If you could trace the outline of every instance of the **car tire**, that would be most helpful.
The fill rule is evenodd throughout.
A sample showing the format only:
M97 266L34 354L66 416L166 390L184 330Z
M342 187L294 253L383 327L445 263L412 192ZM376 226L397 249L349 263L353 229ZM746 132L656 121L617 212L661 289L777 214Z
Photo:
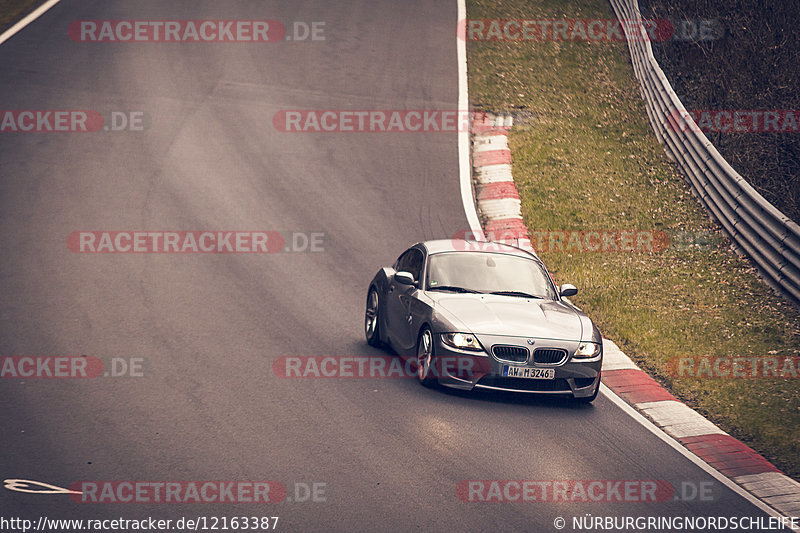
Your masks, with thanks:
M435 369L436 361L434 337L429 327L424 327L419 336L417 347L417 376L420 383L427 387L434 387L438 382Z
M370 288L367 299L365 313L365 336L368 344L377 347L381 347L380 328L380 316L379 311L380 307L380 303L377 290L374 286Z
M593 402L596 398L599 392L600 384L600 374L598 374L597 386L596 387L593 394L591 396L578 398L572 398L576 403L583 404L589 404Z

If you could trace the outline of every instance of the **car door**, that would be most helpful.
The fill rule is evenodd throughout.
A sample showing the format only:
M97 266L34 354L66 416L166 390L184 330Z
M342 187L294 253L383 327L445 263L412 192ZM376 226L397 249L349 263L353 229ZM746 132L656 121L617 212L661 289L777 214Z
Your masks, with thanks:
M408 352L415 348L416 340L413 336L414 325L412 315L412 307L418 290L416 286L400 284L391 279L387 289L387 313L390 325L389 332L392 343L396 349ZM424 258L422 251L416 248L411 248L401 255L394 268L398 272L403 271L411 273L419 284Z

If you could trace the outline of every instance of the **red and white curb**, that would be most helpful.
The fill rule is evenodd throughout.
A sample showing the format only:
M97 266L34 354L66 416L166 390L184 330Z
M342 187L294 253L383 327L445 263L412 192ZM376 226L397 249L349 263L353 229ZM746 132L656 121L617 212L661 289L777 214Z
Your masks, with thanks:
M610 340L603 339L604 356L602 381L607 388L652 422L687 451L686 456L695 457L714 471L731 480L753 497L786 517L800 517L800 484L784 474L758 453L721 429L676 398L642 370ZM506 134L512 125L511 117L498 116L487 113L475 113L472 119L472 171L476 203L480 221L488 240L509 242L521 247L532 249L521 213L520 199L511 174L511 155Z
M522 219L520 199L513 180L511 169L511 154L508 144L507 133L513 123L512 116L497 116L481 112L473 114L472 131L472 158L473 180L478 213L481 224L489 240L502 241L525 240L524 244L529 248L528 231Z

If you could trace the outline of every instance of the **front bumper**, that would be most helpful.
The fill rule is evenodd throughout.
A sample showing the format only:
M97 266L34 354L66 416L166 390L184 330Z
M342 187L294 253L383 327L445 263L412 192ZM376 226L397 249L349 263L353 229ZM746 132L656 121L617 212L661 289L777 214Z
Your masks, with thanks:
M592 396L599 385L602 363L602 354L590 359L575 358L571 356L577 348L578 342L543 339L532 339L534 343L533 347L527 344L528 339L523 337L477 336L482 345L488 352L471 352L454 348L442 342L440 335L436 335L436 355L438 360L437 373L439 383L444 386L464 390L479 389L537 394L570 395L576 398ZM502 375L504 365L526 368L550 368L554 370L554 379L535 379L508 377ZM500 345L522 347L529 351L530 356L526 362L513 362L499 359L491 352L494 345ZM533 352L535 348L565 349L568 355L563 361L551 364L533 362Z

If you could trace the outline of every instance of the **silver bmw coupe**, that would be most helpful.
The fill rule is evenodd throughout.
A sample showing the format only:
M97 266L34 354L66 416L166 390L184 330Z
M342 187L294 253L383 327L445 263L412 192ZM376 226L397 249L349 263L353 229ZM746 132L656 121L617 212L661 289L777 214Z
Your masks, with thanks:
M484 389L542 394L569 395L578 402L589 403L595 399L599 389L603 353L601 333L589 318L564 299L578 292L573 285L556 286L540 258L533 252L502 243L449 239L417 243L401 254L393 266L380 269L370 283L366 299L365 330L367 342L374 346L388 346L404 359L415 359L418 379L424 385L441 385L465 390Z

